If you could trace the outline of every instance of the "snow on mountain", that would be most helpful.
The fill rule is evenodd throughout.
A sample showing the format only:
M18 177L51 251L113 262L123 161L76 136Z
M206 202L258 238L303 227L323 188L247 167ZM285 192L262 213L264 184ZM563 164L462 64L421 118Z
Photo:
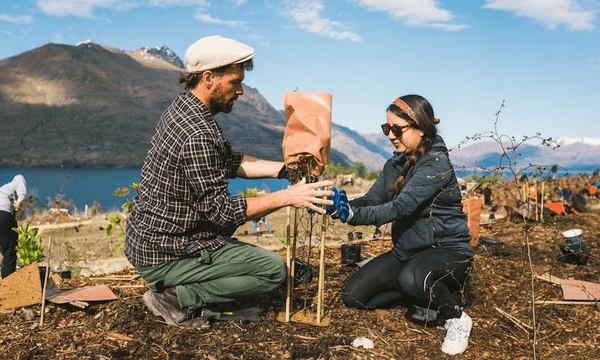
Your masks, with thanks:
M550 166L554 164L570 169L595 169L600 167L600 138L562 138L555 141L558 146L552 143L545 145L541 143L536 144L532 141L529 143L525 142L512 149L505 144L506 152L514 163L513 166L517 168L524 168L530 166ZM455 166L472 166L476 164L480 166L493 167L499 166L501 161L503 166L507 165L506 157L502 157L502 149L497 142L489 141L481 141L459 148L452 149L449 156Z
M147 58L157 57L162 59L180 68L184 67L182 60L171 50L167 46L163 45L159 46L153 48L145 47L137 49L142 57Z
M562 146L572 145L574 144L581 143L585 145L596 146L600 146L600 139L594 138L572 138L564 137L557 140L557 143L561 145Z

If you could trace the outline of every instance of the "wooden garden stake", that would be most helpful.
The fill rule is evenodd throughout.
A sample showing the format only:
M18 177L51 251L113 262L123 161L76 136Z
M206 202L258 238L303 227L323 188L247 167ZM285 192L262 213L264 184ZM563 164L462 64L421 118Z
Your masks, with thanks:
M541 189L541 220L543 220L544 216L544 206L545 188L545 182L542 182Z
M290 225L290 216L291 218L290 209L289 205L286 209L286 234L287 256L287 290L286 303L285 318L285 322L290 322L291 297L292 295L291 290L293 286L293 276L291 272L291 250L290 243L291 237L290 230L291 232Z
M298 216L298 209L294 209L294 221L293 238L289 232L290 225L289 206L288 208L288 220L287 218L288 226L287 239L288 247L288 253L291 253L288 262L287 292L286 303L285 322L289 322L290 318L291 308L293 304L293 294L295 271L295 265L296 243L297 238ZM290 244L290 238L292 238L291 245Z
M539 184L537 180L535 182L535 206L536 215L535 217L537 222L539 219L539 203L538 199L539 189Z
M324 275L325 269L324 262L325 244L326 236L327 214L323 214L322 219L321 240L321 244L319 266L319 278L317 300L317 323L320 324L323 311L322 306L323 299L324 279ZM323 198L327 201L327 196Z
M46 270L44 276L44 282L42 295L41 300L41 310L40 327L44 326L43 325L44 320L45 304L45 298L49 276L50 268L49 270L50 257L52 242L52 237L49 237L49 244L48 257L46 265Z

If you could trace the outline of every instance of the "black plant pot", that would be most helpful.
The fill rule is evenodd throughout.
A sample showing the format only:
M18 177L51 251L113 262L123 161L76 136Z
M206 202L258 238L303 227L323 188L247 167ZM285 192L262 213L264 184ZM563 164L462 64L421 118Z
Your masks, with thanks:
M362 239L362 232L352 232L348 233L348 239L349 241Z
M39 268L40 280L42 289L43 289L46 278L46 266L43 266L39 265L38 268ZM52 269L47 269L50 270Z
M341 258L342 264L352 265L357 263L361 261L361 252L360 254L361 246L359 245L352 245L342 244L341 247Z
M67 271L62 271L58 272L59 276L63 279L70 279L72 275L72 272L69 270L65 270Z

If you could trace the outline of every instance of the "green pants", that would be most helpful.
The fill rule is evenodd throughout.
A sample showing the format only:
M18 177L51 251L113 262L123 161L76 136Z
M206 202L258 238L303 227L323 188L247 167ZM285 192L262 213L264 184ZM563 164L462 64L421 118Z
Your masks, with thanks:
M215 251L201 253L198 257L181 259L153 266L146 267L136 266L142 278L149 282L151 290L161 291L165 288L176 286L179 303L181 307L201 308L211 303L228 302L240 297L261 294L275 290L286 278L286 264L280 256L257 246L241 242L236 239L231 239L229 243Z

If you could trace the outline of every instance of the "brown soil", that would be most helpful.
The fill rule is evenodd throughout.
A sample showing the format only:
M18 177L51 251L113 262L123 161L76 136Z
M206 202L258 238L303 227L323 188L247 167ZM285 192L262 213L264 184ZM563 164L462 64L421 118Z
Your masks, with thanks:
M85 309L47 303L43 327L39 327L41 306L31 306L0 314L0 358L21 359L437 359L452 358L439 351L446 331L437 324L421 324L410 321L404 307L370 312L345 308L338 294L347 278L356 271L355 267L341 264L339 245L350 231L362 231L365 238L370 238L374 229L370 227L352 228L337 222L326 233L324 308L331 322L326 327L277 321L277 317L285 308L286 289L284 284L273 293L238 301L235 306L261 306L264 310L262 323L216 322L209 331L179 329L168 325L148 311L141 299L147 285L142 279L119 281L115 275L136 274L135 270L127 269L102 276L82 276L65 281L61 286L71 288L102 284L109 285L119 300L91 304ZM474 320L469 349L456 359L530 359L536 356L540 359L600 359L600 312L597 306L580 304L572 305L545 304L535 306L535 318L532 309L532 300L562 300L561 287L548 281L532 277L531 272L540 275L547 273L562 279L570 278L599 283L600 249L600 210L594 210L577 215L572 214L530 223L526 235L522 220L505 218L481 226L481 235L500 241L501 245L480 245L476 247L475 266L467 296L468 304L466 311ZM89 225L61 225L59 233L44 232L44 236L53 236L53 243L70 243L79 257L122 258L115 250L122 239L106 237L100 228L105 228L107 221L93 220ZM270 248L285 258L286 211L282 210L268 217L275 232L272 237L250 235L251 224L239 228L235 237ZM582 228L584 242L593 255L587 265L566 264L560 258L561 232L573 228ZM296 287L294 309L316 313L317 276L308 286ZM301 243L298 252L300 259L309 260L314 273L318 274L318 239L314 238L311 244ZM390 249L390 242L385 240L364 241L361 252L364 257L376 256ZM360 336L374 341L374 349L355 348L350 343ZM530 326L535 326L536 344ZM528 257L528 243L530 247L531 265ZM312 233L320 235L320 228Z

